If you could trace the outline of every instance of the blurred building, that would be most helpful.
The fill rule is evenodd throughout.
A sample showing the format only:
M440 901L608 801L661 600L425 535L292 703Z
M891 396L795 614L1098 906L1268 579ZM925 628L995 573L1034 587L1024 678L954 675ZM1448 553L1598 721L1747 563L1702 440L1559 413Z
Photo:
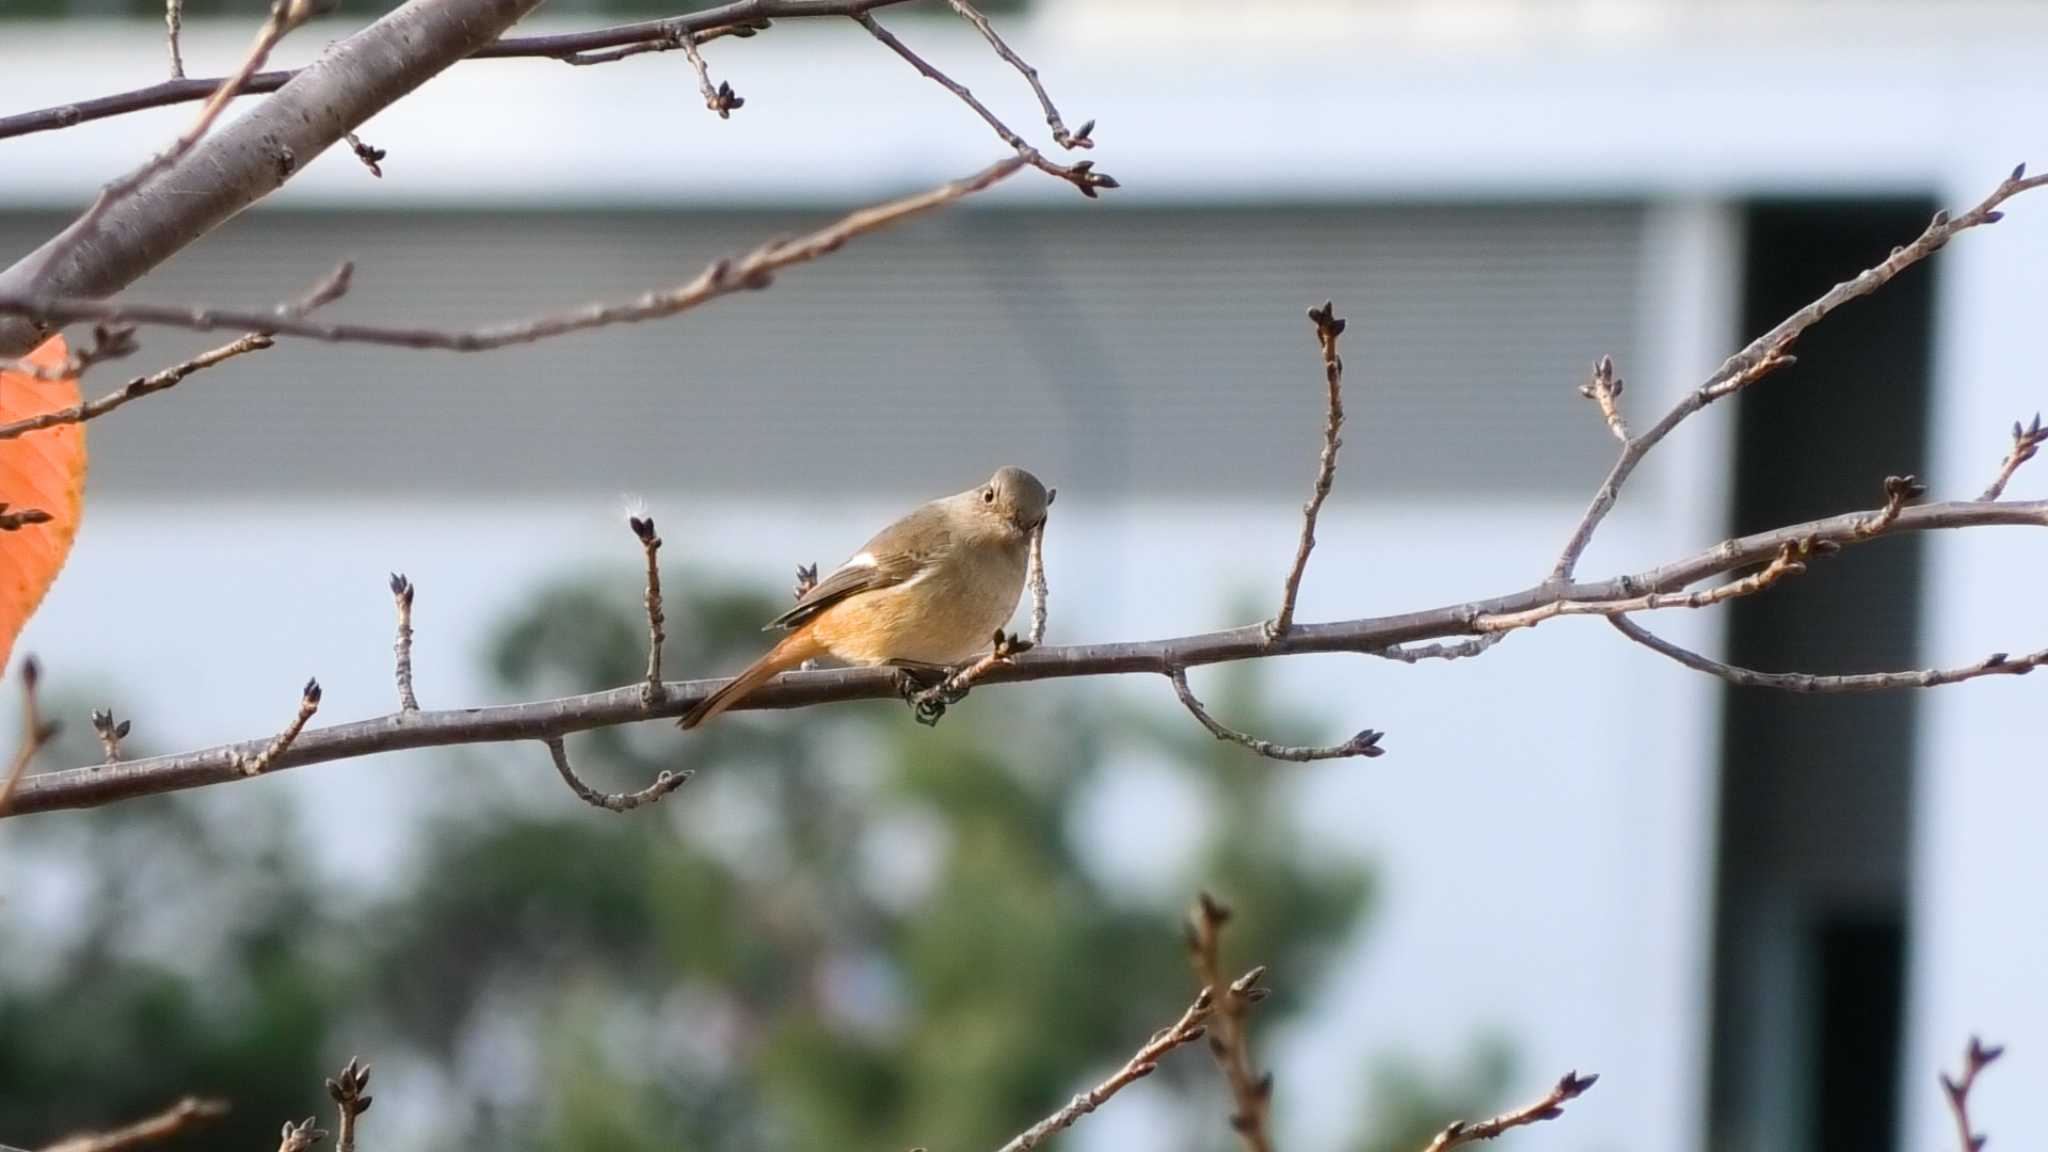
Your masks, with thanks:
M1611 460L1613 441L1574 390L1597 355L1616 355L1640 427L1755 332L1913 236L1936 207L1974 204L2019 160L2048 163L2044 4L1643 0L1037 0L1004 24L1072 122L1098 119L1096 161L1126 187L1097 204L1035 174L680 319L475 357L281 345L94 425L92 509L73 564L21 646L117 678L164 745L246 737L285 712L307 670L320 672L336 718L386 711L384 569L421 582L421 692L429 707L478 699L466 644L537 575L631 549L610 515L617 492L646 493L680 563L762 580L851 549L886 511L1020 461L1062 489L1051 558L1056 640L1134 638L1224 627L1230 597L1277 589L1312 469L1323 399L1303 307L1329 297L1350 320L1347 447L1302 604L1307 618L1397 612L1535 583ZM1589 622L1556 622L1450 667L1303 659L1275 671L1301 697L1389 731L1387 759L1314 772L1307 793L1328 848L1374 858L1390 895L1324 1026L1288 1051L1346 1055L1398 1047L1449 1062L1490 1030L1515 1039L1532 1086L1570 1066L1606 1074L1598 1094L1527 1146L1781 1152L1938 1146L1950 1138L1933 1078L1973 1030L2013 1043L2012 1067L1979 1104L1982 1128L2023 1133L2020 1089L2048 1067L2048 939L2028 682L2001 678L1914 696L1790 699L1724 689ZM464 64L363 128L389 155L381 181L341 151L135 288L137 297L257 305L290 297L347 256L357 287L334 315L453 327L681 282L707 262L877 198L969 172L1004 151L973 115L851 26L794 24L705 52L748 103L727 122L705 112L679 56L576 69L534 60ZM2042 407L2048 201L2019 200L2011 215L1817 329L1794 371L1690 424L1652 457L1584 564L1589 576L1647 567L1738 532L1876 503L1885 474L1917 472L1941 495L1974 494L1997 466L2010 420ZM2048 553L2034 534L1982 532L1872 547L1761 598L1656 627L1744 665L1829 671L1961 662L2042 643L2028 575ZM0 252L19 254L185 121L175 108L0 143ZM111 18L0 22L9 111L150 83L164 67L159 24ZM1024 131L1041 126L1029 93L964 24L885 12L882 18ZM396 771L319 768L290 782L356 813L339 834L373 839L403 807ZM228 67L246 43L246 22L197 21L186 39L194 75ZM151 332L143 357L164 362L201 341ZM1304 1140L1337 1127L1305 1103L1286 1119ZM304 59L340 25L300 33L280 55ZM40 14L118 12L78 1Z

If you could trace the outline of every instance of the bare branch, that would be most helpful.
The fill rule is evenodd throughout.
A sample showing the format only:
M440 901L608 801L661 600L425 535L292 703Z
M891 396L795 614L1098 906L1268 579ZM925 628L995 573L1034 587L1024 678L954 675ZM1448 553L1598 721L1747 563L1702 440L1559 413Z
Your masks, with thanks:
M1574 1071L1565 1074L1542 1099L1528 1106L1478 1123L1454 1122L1436 1135L1424 1152L1447 1152L1462 1145L1478 1141L1491 1140L1512 1129L1558 1118L1563 1114L1563 1105L1577 1098L1598 1081L1598 1075L1581 1076Z
M327 1079L326 1086L330 1097L336 1105L339 1118L336 1146L337 1152L354 1152L355 1125L358 1117L369 1109L373 1099L366 1091L370 1076L370 1067L352 1057L336 1078Z
M724 37L749 38L770 26L769 21L763 20L714 27L698 33L676 33L670 36L633 43L603 51L575 53L555 57L564 63L576 66L585 66L613 62L641 54L664 52L681 49L690 44L700 46L706 42Z
M89 421L113 411L130 402L175 387L190 375L245 354L274 347L274 341L269 331L252 331L225 345L201 353L181 363L147 376L137 377L118 390L97 399L0 425L0 442L49 427ZM273 318L299 318L345 294L351 282L352 264L344 262L297 301L278 307ZM99 325L94 328L94 351L89 358L66 368L65 376L78 376L93 359L112 358L100 349L111 348L123 356L134 350L133 328Z
M202 107L193 124L166 149L128 175L106 186L82 216L41 251L41 269L59 267L74 248L97 234L111 207L190 154L221 114L263 64L277 43L316 12L314 0L272 0L270 12L238 69L220 84ZM174 70L183 71L177 60L178 0L172 0L166 19L170 23ZM40 279L41 270L33 278Z
M230 1108L225 1101L186 1097L161 1113L125 1127L104 1132L79 1133L45 1147L41 1152L123 1152L147 1144L159 1142L185 1132L226 1114Z
M1277 744L1230 728L1214 718L1192 691L1187 681L1185 667L1169 661L1164 671L1184 707L1217 739L1236 743L1264 757L1291 762L1304 762L1353 757L1378 757L1385 751L1377 745L1385 733L1369 729L1362 730L1344 743L1331 746L1293 746Z
M246 328L316 340L472 352L534 342L579 331L669 317L729 294L766 288L778 271L817 260L856 238L983 190L1018 172L1025 162L1021 157L1007 157L977 173L918 194L852 212L818 231L793 239L771 240L736 259L716 261L687 283L620 302L594 304L521 322L458 330L323 323L265 312L68 298L49 298L0 292L0 311L58 325L90 318L210 331L222 328Z
M1043 171L1072 183L1085 196L1096 199L1099 189L1113 189L1120 186L1113 177L1093 171L1093 161L1083 160L1069 166L1052 161L1025 142L968 90L924 59L863 11L852 15L870 34L913 66L922 74L944 87L979 115L1017 154L1020 159Z
M166 15L167 41L170 60L170 75L172 80L181 80L185 78L185 72L180 43L182 16L184 0L166 0Z
M1980 1073L2003 1054L2003 1046L1984 1046L1979 1038L1972 1036L1966 1049L1964 1070L1960 1079L1952 1079L1945 1073L1940 1076L1940 1081L1958 1130L1960 1152L1982 1152L1988 1138L1975 1132L1968 1110L1969 1096Z
M1873 293L1910 267L1939 250L1961 232L2003 219L1998 207L2012 197L2048 183L2048 176L2027 177L2022 164L1976 205L1958 217L1939 211L1919 237L1853 278L1837 284L1726 360L1705 384L1682 397L1648 432L1624 442L1621 454L1598 490L1553 568L1549 579L1555 582L1569 581L1595 530L1615 504L1622 487L1642 458L1679 424L1708 404L1741 390L1776 369L1792 362L1788 349L1801 335L1842 305Z
M948 0L956 13L973 23L996 52L1024 76L1041 106L1055 142L1067 150L1093 148L1092 132L1095 123L1092 119L1084 123L1078 131L1070 133L1040 80L1037 70L1016 54L998 34L985 16L965 0Z
M0 366L1 370L45 381L73 380L82 377L94 364L125 358L135 353L139 348L133 325L94 325L89 344L71 349L63 361L53 366L44 366L24 358Z
M1267 1125L1273 1082L1270 1073L1262 1075L1255 1070L1249 1050L1248 1018L1252 1007L1266 998L1270 990L1260 985L1266 970L1262 965L1225 984L1220 958L1221 931L1233 913L1207 893L1202 893L1188 924L1188 942L1196 974L1215 1006L1209 1037L1210 1050L1230 1085L1235 1105L1229 1122L1248 1152L1273 1152Z
M2024 425L2015 420L2011 430L2012 447L2002 462L1997 476L1978 498L1982 501L1993 501L2001 498L2007 485L2020 467L2036 455L2041 444L2048 441L2048 430L2044 430L2040 415L2037 411L2030 424Z
M93 400L0 425L0 440L12 439L31 432L51 427L85 422L107 414L132 401L173 387L192 374L244 354L270 348L275 342L268 336L252 332L224 345L202 353L184 362L153 374L134 378L120 389Z
M331 45L260 106L207 132L176 163L123 196L109 197L96 227L81 229L84 219L0 273L0 295L17 301L110 296L281 185L308 162L386 106L480 48L538 4L540 0L408 0L366 28ZM47 329L23 317L37 308L13 309L0 323L0 358L23 355L47 338ZM311 0L285 0L285 24ZM268 322L252 316L232 327L266 331Z
M1166 675L1171 668L1326 652L1379 653L1395 645L1475 637L1479 618L1534 609L1562 599L1606 603L1639 597L1645 590L1678 590L1715 575L1767 563L1789 543L1858 545L1857 527L1876 513L1864 510L1729 540L1672 563L1603 581L1537 585L1505 595L1394 615L1297 624L1282 639L1270 639L1263 624L1159 640L1036 648L989 667L978 685L1134 673ZM410 748L546 739L586 730L684 714L727 682L722 678L668 683L660 705L651 710L643 703L640 684L539 702L388 716L308 731L269 764L269 771ZM268 741L247 741L152 758L39 773L22 780L13 813L99 805L127 798L243 779L237 764L265 749ZM785 674L750 694L739 708L793 709L830 702L900 697L902 686L894 669L838 668ZM1906 508L1882 535L1995 526L2048 527L2048 502L1938 502Z
M680 46L687 56L699 80L700 91L704 98L707 108L717 113L721 119L729 119L731 111L744 105L744 99L736 95L729 83L721 82L714 86L705 61L699 49L697 40L694 36L683 34L678 37Z
M1069 1103L1011 1139L998 1152L1030 1152L1050 1137L1071 1127L1082 1118L1099 1108L1118 1092L1155 1071L1160 1060L1177 1048L1201 1038L1206 1034L1205 1022L1213 1015L1215 999L1206 986L1173 1025L1158 1032L1116 1072L1097 1086L1072 1098Z
M411 617L415 594L415 586L403 573L391 573L389 586L393 596L397 620L396 637L393 647L394 655L394 672L401 713L417 713L419 708L414 688L411 655L413 635Z
M2025 675L2048 661L2048 648L2014 658L2000 651L1968 666L1873 673L1830 675L1761 672L1721 662L1657 636L1625 616L1613 616L1608 622L1630 639L1688 667L1742 687L1758 687L1805 694L1837 694L1939 687L1993 675Z
M1453 642L1441 642L1422 645L1395 645L1368 654L1412 665L1428 659L1454 660L1479 656L1499 642L1509 633L1495 632L1468 640Z
M322 691L317 679L309 679L303 689L299 708L293 720L257 755L248 757L237 754L233 762L235 770L245 777L260 775L271 767L290 749L308 721L317 713Z
M1764 569L1712 588L1688 592L1654 592L1622 599L1593 601L1562 599L1513 613L1483 614L1474 620L1474 628L1485 633L1499 633L1532 626L1550 618L1567 615L1600 615L1612 617L1627 613L1675 608L1698 609L1764 591L1785 577L1804 573L1808 556L1832 549L1819 542L1786 542ZM1868 525L1857 527L1859 534Z
M694 774L688 771L677 772L661 771L652 785L631 793L605 793L591 787L578 776L569 762L563 740L557 736L544 739L559 774L577 796L590 805L618 813L623 813L642 806L656 803L689 780Z
M40 665L33 655L24 657L19 668L23 689L22 726L21 742L4 779L0 779L0 816L12 814L14 797L33 759L62 729L56 721L45 722L40 717L37 694L40 677Z
M1345 328L1346 321L1335 316L1332 304L1327 302L1319 308L1310 308L1308 314L1315 328L1324 363L1328 395L1324 442L1311 498L1303 507L1304 521L1293 564L1284 583L1280 611L1271 622L1269 632L1276 637L1283 636L1292 627L1297 595L1315 539L1314 531L1318 514L1332 487L1337 454L1342 442L1338 435L1344 419L1341 390L1343 366L1338 350L1338 340Z
M662 670L662 649L666 638L664 628L665 621L658 555L662 543L651 517L629 517L629 525L642 544L645 557L645 589L643 600L649 627L649 642L646 678L642 688L643 703L650 708L655 707L663 693Z

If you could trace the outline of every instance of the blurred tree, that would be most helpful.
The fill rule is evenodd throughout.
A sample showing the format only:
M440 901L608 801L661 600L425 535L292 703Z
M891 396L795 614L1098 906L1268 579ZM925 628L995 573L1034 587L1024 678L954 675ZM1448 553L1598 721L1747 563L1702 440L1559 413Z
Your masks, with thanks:
M453 813L433 819L405 888L353 907L317 890L295 854L285 813L244 808L230 824L201 817L192 798L165 797L27 825L86 862L85 929L41 961L0 940L0 1132L20 1143L147 1112L194 1090L235 1100L233 1128L206 1133L205 1144L259 1146L281 1119L324 1107L318 1085L345 1054L434 1069L431 1141L557 1152L821 1147L990 1149L1115 1063L1182 1008L1193 989L1177 921L1198 886L1239 908L1228 943L1232 960L1272 964L1278 991L1257 1017L1266 1037L1307 1006L1323 962L1359 925L1370 890L1360 870L1313 864L1298 850L1278 774L1179 722L1078 690L971 696L932 731L880 701L789 718L730 716L681 741L663 724L595 732L571 745L579 770L601 787L637 786L682 755L701 775L657 809L620 816L574 804L551 777L473 766ZM547 587L502 629L489 659L507 686L534 693L637 679L646 642L637 598L612 580ZM1132 884L1094 864L1076 826L1108 767L1133 756L1159 765L1199 803L1185 833L1185 873L1169 886ZM775 603L755 595L670 595L670 668L727 668L753 652ZM1201 1092L1182 1143L1222 1148L1229 1139L1213 1071L1197 1052L1164 1067L1158 1088ZM1263 702L1246 667L1223 675L1217 706L1263 731L1312 728ZM1404 1082L1387 1110L1406 1130L1498 1084L1441 1092Z

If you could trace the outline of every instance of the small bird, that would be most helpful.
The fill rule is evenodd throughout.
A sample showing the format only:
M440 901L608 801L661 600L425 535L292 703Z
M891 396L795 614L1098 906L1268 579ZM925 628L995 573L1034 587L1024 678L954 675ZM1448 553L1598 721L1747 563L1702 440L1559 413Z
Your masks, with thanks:
M956 665L981 650L1016 610L1026 578L1031 536L1045 521L1051 496L1036 477L1019 467L1003 467L978 487L925 504L888 526L767 626L791 630L775 647L682 718L678 726L689 730L730 707L777 674L826 655L849 664L930 669Z

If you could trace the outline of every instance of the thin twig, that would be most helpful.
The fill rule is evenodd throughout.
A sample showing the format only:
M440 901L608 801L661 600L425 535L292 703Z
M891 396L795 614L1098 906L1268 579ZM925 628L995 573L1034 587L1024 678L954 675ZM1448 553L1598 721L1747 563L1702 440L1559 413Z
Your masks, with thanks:
M677 31L673 35L642 41L603 51L573 53L554 57L564 63L576 66L587 66L614 62L642 54L675 51L693 43L698 46L721 37L749 38L770 26L770 21L763 19L754 21L714 27L693 34Z
M317 713L323 690L316 679L309 679L303 689L299 708L292 721L259 753L252 757L236 756L235 767L243 776L256 776L269 769L292 745L313 715Z
M0 501L0 532L13 532L25 527L49 522L55 518L46 510L35 508L21 508L10 510L10 506L4 501Z
M2048 441L2048 429L2043 428L2041 416L2037 411L2030 424L2024 425L2015 420L2011 430L2012 447L2004 459L1994 480L1977 499L1984 501L1993 501L2001 498L2007 485L2020 467L2036 455L2041 444Z
M1855 529L1873 514L1861 510L1732 539L1670 563L1611 579L1558 585L1546 582L1500 596L1383 616L1298 624L1283 639L1270 640L1263 624L1163 639L1035 648L989 669L981 685L1135 673L1165 675L1171 665L1185 667L1313 653L1376 653L1395 645L1472 637L1478 617L1537 608L1562 598L1607 604L1644 591L1681 589L1713 576L1766 563L1789 543L1861 545ZM269 767L273 770L413 748L543 739L685 713L726 683L723 678L667 683L662 704L650 713L638 684L537 702L393 715L309 730ZM95 806L117 800L240 780L238 765L268 742L244 741L122 763L114 768L96 765L39 773L23 781L12 810L17 813ZM841 668L785 674L746 697L741 709L789 709L842 701L901 697L902 683L894 669ZM1905 509L1883 535L1992 526L2048 527L2048 501L1922 503Z
M746 35L768 26L770 19L837 17L901 3L908 0L732 0L728 3L663 20L645 21L573 33L532 36L504 36L468 55L467 59L548 58L573 63L599 63L647 51L670 50L679 46L674 37L679 33L694 34L700 42L722 35ZM176 79L131 91L0 117L0 139L72 127L89 121L209 98L226 82L226 78ZM258 95L277 91L304 69L289 69L254 73L241 85L238 95Z
M1824 546L1787 542L1765 567L1748 575L1711 588L1685 592L1654 592L1632 597L1603 601L1559 600L1517 612L1479 615L1472 623L1475 630L1487 633L1500 633L1531 626L1555 617L1569 615L1597 615L1613 617L1628 613L1678 608L1697 609L1765 591L1787 576L1804 573L1808 556L1830 550ZM1873 531L1882 532L1889 522Z
M118 321L209 331L225 328L244 328L333 343L362 343L422 349L474 352L533 342L585 330L675 316L721 296L768 287L776 272L823 257L854 239L983 190L1018 172L1026 160L1009 156L970 176L918 194L852 212L820 230L797 238L772 240L735 259L716 260L692 281L625 301L589 305L520 322L461 330L322 323L259 311L0 294L0 313L29 316L54 325L90 319Z
M1055 142L1067 150L1093 148L1092 133L1095 123L1092 119L1084 122L1078 131L1070 133L1040 80L1037 70L1018 56L998 34L985 16L965 0L949 0L955 12L972 23L1000 56L1022 74L1040 103Z
M270 348L275 342L266 335L250 333L222 346L203 352L184 362L152 374L133 378L123 387L93 400L0 425L0 441L16 438L27 433L51 427L86 422L107 414L135 400L173 387L192 374L241 355Z
M650 708L654 708L662 697L662 651L666 637L664 629L665 620L658 556L662 543L651 517L629 516L629 526L642 544L645 558L645 587L643 602L648 619L649 639L646 676L642 688L643 703Z
M370 1076L369 1066L352 1057L337 1077L328 1079L325 1084L331 1099L336 1104L339 1118L336 1145L337 1152L355 1152L355 1129L357 1118L371 1107L373 1098L365 1092Z
M1609 617L1609 623L1630 639L1686 666L1742 687L1758 687L1803 694L1839 694L1938 687L1996 675L2025 675L2048 662L2048 648L2015 657L1999 651L1971 665L1886 672L1832 675L1764 672L1727 664L1681 646L1651 632L1626 616Z
M0 442L42 429L93 420L143 397L172 388L191 375L241 355L274 347L274 339L269 331L252 331L225 345L201 353L181 363L152 374L131 379L124 387L93 400L0 425ZM343 262L298 300L278 307L272 321L299 318L345 294L352 279L352 264ZM125 331L132 334L132 328L112 329L103 324L95 328L94 347L101 347L103 333ZM82 368L67 372L67 376L75 376ZM118 336L112 346L120 347Z
M1099 189L1114 189L1120 186L1114 178L1093 170L1093 160L1081 160L1072 165L1063 165L1051 160L1024 141L967 89L918 55L865 11L853 13L853 18L874 37L927 77L948 90L982 118L1002 140L1014 149L1020 159L1041 170L1071 183L1085 196L1096 199Z
M40 664L32 655L24 657L20 667L23 694L21 742L4 780L0 780L0 817L11 813L14 796L35 756L54 739L62 727L57 721L44 722L40 717L37 694L40 678Z
M1292 627L1297 595L1315 539L1314 531L1318 514L1332 487L1338 449L1342 446L1339 432L1343 423L1342 386L1343 363L1338 351L1338 340L1346 326L1346 321L1335 316L1332 304L1326 301L1320 308L1310 308L1308 314L1314 326L1324 362L1327 388L1327 410L1323 445L1311 498L1303 507L1304 522L1293 564L1284 583L1281 606L1269 629L1271 636L1282 637Z
M1563 1113L1563 1106L1581 1095L1598 1081L1598 1074L1582 1076L1573 1071L1565 1074L1542 1099L1528 1106L1478 1123L1454 1122L1438 1133L1426 1147L1425 1152L1447 1152L1464 1144L1494 1139L1508 1130L1559 1118Z
M1887 501L1882 508L1858 528L1858 534L1865 537L1879 534L1893 523L1909 501L1925 496L1927 489L1914 474L1902 476L1886 476L1882 487Z
M1262 756L1283 761L1304 762L1353 757L1378 757L1385 752L1378 744L1385 733L1369 729L1362 730L1345 742L1330 746L1293 746L1277 744L1233 729L1216 720L1192 692L1183 665L1169 661L1164 670L1183 706L1217 739L1236 743Z
M1980 1073L2003 1054L2003 1046L1984 1046L1979 1038L1972 1036L1966 1049L1964 1070L1960 1079L1952 1079L1945 1073L1941 1074L1940 1081L1958 1130L1960 1152L1981 1152L1989 1137L1976 1133L1968 1112L1969 1096Z
M168 48L170 60L170 75L173 80L181 80L185 78L185 72L180 43L182 16L184 0L166 0L166 20Z
M417 713L419 708L414 688L412 664L412 650L413 632L411 620L416 588L403 573L391 573L389 586L393 596L397 622L396 635L394 643L394 671L401 713Z
M90 720L101 743L105 756L105 764L117 764L121 758L120 742L127 737L131 729L132 720L121 720L117 722L110 708L93 710L90 714Z
M45 366L24 358L0 365L0 370L44 381L74 380L80 378L95 364L125 358L135 353L140 348L132 325L101 325L93 326L90 344L71 349L66 357L58 364Z
M2003 219L1998 207L2012 197L2048 183L2048 175L2027 176L2022 164L1976 205L1958 217L1939 211L1919 237L1853 278L1837 284L1726 360L1704 385L1687 393L1648 431L1624 442L1622 452L1586 509L1551 572L1552 582L1569 581L1595 530L1616 503L1622 486L1645 455L1683 421L1709 404L1738 391L1780 367L1790 364L1789 348L1804 333L1842 305L1873 293L1910 267L1940 249L1961 232Z
M45 269L59 267L69 252L97 232L110 207L183 159L209 131L216 120L262 66L277 43L316 12L314 0L272 0L271 11L237 70L220 83L206 101L192 125L166 149L129 174L105 186L84 214L51 245L43 256L41 266Z
M1118 1092L1155 1071L1160 1060L1177 1048L1201 1038L1206 1034L1206 1021L1213 1015L1215 999L1209 988L1204 987L1175 1024L1154 1034L1142 1048L1111 1076L1090 1090L1076 1095L1064 1106L1012 1138L998 1152L1030 1152L1050 1137L1071 1127L1082 1118L1099 1108Z
M679 38L679 42L699 80L700 90L708 109L714 111L722 119L729 119L731 111L743 106L745 101L734 92L729 83L721 82L714 86L707 65L699 49L697 38L683 33Z
M1229 1083L1235 1105L1229 1122L1248 1152L1273 1152L1267 1121L1273 1085L1272 1075L1257 1073L1249 1049L1249 1015L1252 1008L1270 993L1261 983L1266 970L1262 965L1225 984L1220 957L1221 932L1233 913L1209 894L1202 893L1188 923L1188 942L1196 975L1216 1004L1209 1036L1210 1050Z
M634 792L605 793L591 787L577 775L569 761L563 740L557 736L544 740L559 774L577 796L590 805L617 813L656 803L689 780L694 773L688 771L674 772L662 770L651 785Z
M229 1107L225 1101L187 1096L157 1115L118 1129L72 1135L45 1147L41 1152L122 1152L146 1144L160 1142L227 1114Z

